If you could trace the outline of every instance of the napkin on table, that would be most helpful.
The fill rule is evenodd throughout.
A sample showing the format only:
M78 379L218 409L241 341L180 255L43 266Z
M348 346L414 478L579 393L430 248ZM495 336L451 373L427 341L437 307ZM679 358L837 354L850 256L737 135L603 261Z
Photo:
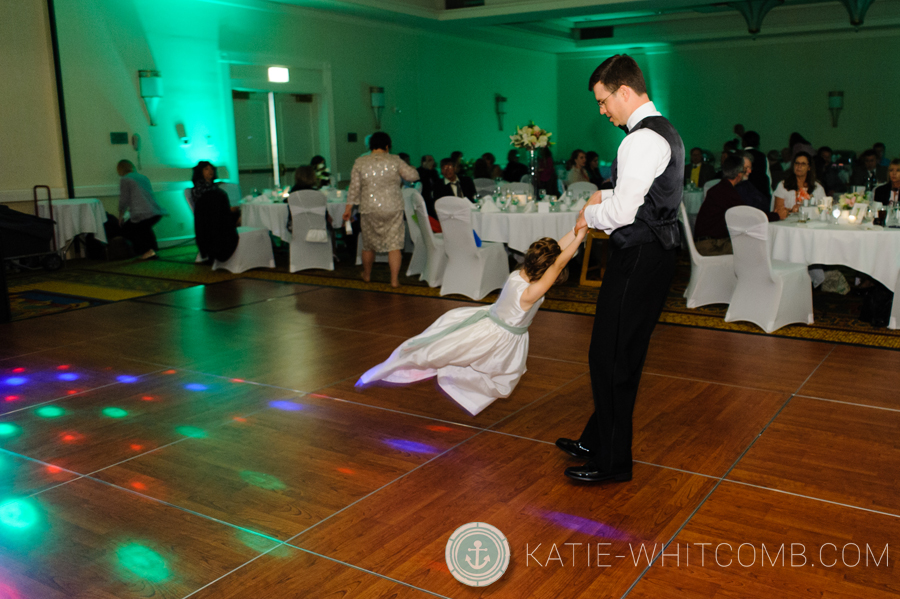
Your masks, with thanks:
M483 201L481 208L481 212L487 213L491 213L500 212L500 210L493 201Z

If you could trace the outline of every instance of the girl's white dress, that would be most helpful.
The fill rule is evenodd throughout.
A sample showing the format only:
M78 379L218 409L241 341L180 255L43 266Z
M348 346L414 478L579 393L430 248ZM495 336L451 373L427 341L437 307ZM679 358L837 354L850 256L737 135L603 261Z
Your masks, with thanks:
M369 370L357 381L357 387L379 380L395 383L409 383L437 376L439 387L474 416L498 398L509 396L525 371L529 340L527 329L543 300L543 296L526 311L520 307L521 296L529 285L516 269L508 278L496 303L488 307L468 307L451 310L442 316L423 332L400 345L385 362Z

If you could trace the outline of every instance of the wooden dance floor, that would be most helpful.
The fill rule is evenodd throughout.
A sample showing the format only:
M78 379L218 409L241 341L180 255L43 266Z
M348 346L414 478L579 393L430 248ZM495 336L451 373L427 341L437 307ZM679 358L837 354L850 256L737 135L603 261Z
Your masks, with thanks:
M559 436L577 436L591 409L587 356L592 317L541 311L532 326L528 372L513 394L472 418L439 392L432 380L405 387L353 388L357 377L450 308L469 304L457 301L241 279L0 326L0 599L116 598L512 598L879 598L900 594L900 495L896 481L900 463L900 356L892 351L671 326L658 326L651 344L634 419L635 478L629 483L579 486L563 476L565 467L580 463L553 446ZM485 588L467 587L452 577L445 562L445 545L455 529L469 522L487 522L505 533L512 554L502 579Z

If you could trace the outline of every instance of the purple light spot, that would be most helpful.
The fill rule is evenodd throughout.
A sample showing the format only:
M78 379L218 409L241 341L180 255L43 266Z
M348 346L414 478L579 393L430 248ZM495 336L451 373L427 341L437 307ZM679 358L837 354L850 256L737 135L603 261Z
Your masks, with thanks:
M397 450L418 453L438 453L437 449L429 445L412 441L399 439L389 439L391 440L384 441L390 446Z
M208 389L207 385L203 385L198 383L190 383L185 385L185 389L192 391L204 391Z
M58 375L57 379L64 381L74 381L78 379L79 377L80 376L74 373L63 373Z
M134 383L137 381L137 377L129 375L119 375L116 380L121 383Z
M277 401L273 401L268 404L270 407L286 411L299 411L304 409L303 405L291 401L283 400L279 400Z
M592 536L620 540L627 540L629 537L615 528L599 522L582 517L555 511L540 511L538 513L541 517L567 529L584 533Z
M18 386L23 384L27 382L27 379L24 377L10 377L4 380L5 384L13 386Z

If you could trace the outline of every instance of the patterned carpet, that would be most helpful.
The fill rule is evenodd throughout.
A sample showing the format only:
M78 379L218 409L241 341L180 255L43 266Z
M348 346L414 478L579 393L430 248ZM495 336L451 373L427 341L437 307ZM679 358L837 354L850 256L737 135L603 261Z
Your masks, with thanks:
M207 265L195 263L196 246L189 245L160 251L160 260L105 262L82 260L69 262L61 272L11 276L10 294L20 299L13 300L14 320L175 290L200 284L210 284L237 278L250 278L440 298L440 288L430 288L416 277L401 276L401 288L390 288L388 266L376 262L371 283L362 282L359 267L353 265L353 256L341 255L334 271L311 270L293 274L288 272L288 257L285 248L276 249L276 269L251 271L237 275L220 270L214 271ZM900 331L876 328L857 319L863 298L852 295L843 296L815 291L814 296L814 325L790 325L771 334L776 336L887 348L900 349ZM765 335L763 331L751 323L724 323L727 306L718 304L689 310L682 297L690 278L690 263L686 254L680 258L674 280L660 322L680 325ZM598 289L577 286L578 265L573 263L573 273L566 284L552 288L542 309L593 315ZM37 300L27 300L19 295L27 291L58 295L60 302L41 309ZM481 302L492 303L498 296L495 292ZM404 255L404 273L409 255Z

